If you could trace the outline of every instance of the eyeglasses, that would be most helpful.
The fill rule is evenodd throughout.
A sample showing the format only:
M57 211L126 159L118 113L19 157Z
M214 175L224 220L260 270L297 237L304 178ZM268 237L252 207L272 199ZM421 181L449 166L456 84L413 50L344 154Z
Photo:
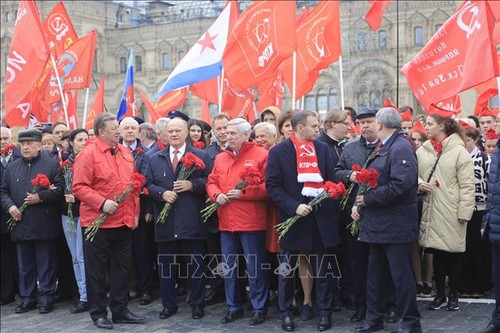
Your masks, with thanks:
M348 126L351 124L347 121L343 121L339 122L334 122L337 123L341 123L347 126Z

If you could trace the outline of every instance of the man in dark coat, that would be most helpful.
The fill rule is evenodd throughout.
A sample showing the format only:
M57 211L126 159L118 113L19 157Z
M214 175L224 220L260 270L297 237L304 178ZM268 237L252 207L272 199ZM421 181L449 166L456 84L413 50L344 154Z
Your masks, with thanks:
M177 303L175 291L175 283L178 272L177 268L179 259L183 257L188 259L188 276L190 276L192 319L201 319L204 315L204 298L205 294L204 263L206 233L200 213L205 204L207 178L212 166L207 154L202 151L186 145L187 132L187 124L182 118L174 118L168 123L167 128L169 144L165 149L149 158L147 173L147 187L153 202L153 211L156 222L162 209L167 202L171 204L171 210L163 223L155 223L155 239L158 249L158 260L160 275L160 283L162 303L164 308L160 314L161 319L169 318L177 312ZM195 170L187 180L177 180L182 166L180 159L189 151L205 162L205 168L201 170Z
M326 144L317 140L313 142L319 135L319 124L315 113L308 111L296 111L291 120L295 141L290 138L277 145L270 150L268 163L266 171L266 186L270 197L280 209L280 221L284 221L296 214L302 216L289 230L280 242L281 251L280 258L280 267L295 267L299 253L306 250L311 256L311 262L315 277L315 288L320 318L318 329L322 331L331 328L331 306L333 299L333 288L334 276L338 278L338 272L330 270L337 268L335 256L331 254L331 249L340 243L338 228L338 204L330 199L325 200L322 204L312 209L306 204L312 199L303 191L308 183L299 182L297 156L307 155L316 158L317 170L315 174L321 178L320 184L324 181L334 181L333 161ZM279 274L279 306L282 318L282 329L286 331L293 331L295 326L291 318L292 312L292 302L294 291L293 270ZM309 147L302 152L296 151L296 147L299 151L304 145Z
M365 333L383 329L384 315L384 287L387 271L390 271L393 282L396 288L397 307L401 314L401 321L398 333L421 333L420 316L416 301L416 289L412 271L411 244L417 238L418 226L416 199L417 189L417 161L413 148L401 130L401 116L395 108L383 108L376 113L377 127L377 135L381 142L381 146L369 158L368 167L374 169L379 172L378 185L374 188L370 188L367 192L356 197L356 204L352 210L352 219L362 221L359 237L360 241L370 244L370 252L368 265L367 292L367 311L364 325L355 330ZM364 207L360 216L359 207Z
M489 237L491 242L492 258L492 264L493 282L495 286L495 307L492 314L492 318L489 324L481 333L496 333L500 332L500 165L500 141L499 139L490 167L490 172L489 177L487 207L485 215L483 219L482 229L483 237ZM496 127L496 133L500 135L500 122L497 118Z
M137 228L132 231L132 250L134 261L135 274L137 278L137 289L140 305L146 305L152 303L152 293L154 273L154 263L156 259L154 245L154 226L152 222L152 214L147 214L148 204L149 204L148 195L140 194L140 207L139 224ZM146 148L144 148L139 140L139 122L132 117L127 117L120 120L121 143L130 149L134 158L136 171L145 176L147 168Z
M0 217L1 237L1 249L0 254L1 258L0 297L1 305L5 305L15 301L14 297L18 288L17 285L17 274L18 268L17 264L16 247L12 240L6 223L10 216L8 212L2 208L1 209ZM1 127L0 136L1 137L0 148L2 152L0 170L0 180L4 178L5 170L8 164L20 157L20 152L18 148L13 145L13 138L10 129L5 127Z
M11 239L16 242L19 270L19 291L22 302L15 310L16 313L23 313L36 308L37 292L37 278L40 286L41 292L38 298L40 313L44 314L52 311L56 288L56 272L57 262L56 239L61 233L61 219L60 202L63 197L64 180L61 169L57 161L52 159L47 155L41 153L41 144L42 136L40 131L34 129L20 131L17 136L21 146L21 158L9 163L2 178L1 193L1 200L2 208L10 214L16 221L15 225L11 231ZM39 174L43 174L47 176L52 186L48 188L40 188L36 193L32 192L31 180ZM22 213L19 209L24 202L28 207Z

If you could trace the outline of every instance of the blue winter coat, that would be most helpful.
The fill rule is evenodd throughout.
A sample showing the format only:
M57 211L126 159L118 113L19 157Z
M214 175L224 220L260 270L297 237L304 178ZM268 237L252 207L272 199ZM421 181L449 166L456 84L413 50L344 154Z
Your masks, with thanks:
M149 158L146 176L147 180L146 185L149 191L152 200L155 228L155 242L168 241L182 239L204 239L208 236L199 212L205 207L207 178L213 166L206 153L190 146L186 146L186 152L191 152L203 160L206 166L205 169L200 171L196 170L189 178L193 185L192 191L186 192L178 193L178 198L172 206L171 210L166 220L163 224L157 224L156 220L165 203L161 196L164 191L173 189L173 183L177 178L183 164L179 163L175 173L173 172L169 154L170 145L164 149Z
M269 150L268 162L266 172L266 187L270 198L280 208L280 222L284 221L290 217L294 216L297 208L302 203L307 204L312 198L302 196L303 183L297 183L297 162L295 149L291 140L287 139ZM317 225L325 249L340 244L339 231L338 203L330 199L326 199L323 203L315 207L312 213L305 217L299 219L289 230L280 242L281 248L288 250L312 250L313 228ZM326 144L317 140L314 143L317 156L319 169L324 180L335 181L333 160Z
M500 160L500 140L497 144L497 148L494 153L492 161L490 165L487 206L483 221L482 229L485 229L489 237L491 242L498 244L500 243L500 170L499 166Z
M402 132L396 131L380 149L371 156L368 168L373 168L379 172L378 187L368 190L364 196L365 205L362 211L362 224L358 240L369 243L408 243L416 240L418 233L417 198L418 172L416 155L411 145Z

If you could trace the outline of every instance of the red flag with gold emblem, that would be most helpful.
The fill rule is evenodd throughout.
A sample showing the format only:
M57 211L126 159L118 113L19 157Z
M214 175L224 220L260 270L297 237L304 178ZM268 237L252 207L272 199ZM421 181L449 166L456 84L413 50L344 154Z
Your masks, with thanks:
M6 66L5 81L5 99L6 121L9 126L19 126L28 127L30 115L27 107L19 107L19 104L25 100L38 78L42 73L49 58L50 53L48 44L37 7L35 1L20 1L17 12L17 17L14 29Z
M295 28L296 10L295 1L254 1L241 15L228 39L222 60L226 76L235 90L239 92L261 81L273 76L275 71L283 60L292 55L297 45Z
M69 17L63 2L56 3L56 5L47 16L43 22L50 49L54 52L56 59L58 59L71 44L78 40L77 34Z

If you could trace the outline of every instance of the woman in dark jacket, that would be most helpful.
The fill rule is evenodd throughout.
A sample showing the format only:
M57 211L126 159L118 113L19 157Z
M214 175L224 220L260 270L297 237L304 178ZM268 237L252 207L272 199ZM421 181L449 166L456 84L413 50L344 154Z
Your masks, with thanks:
M77 129L72 131L69 137L69 154L67 160L62 163L65 182L65 203L62 218L62 225L66 241L71 254L73 264L73 268L77 284L80 297L79 301L73 304L71 308L71 313L80 313L88 310L85 272L83 248L82 232L80 227L79 212L80 201L73 195L71 190L73 174L72 170L75 157L83 148L88 138L88 132L84 129ZM71 211L73 217L68 217Z

